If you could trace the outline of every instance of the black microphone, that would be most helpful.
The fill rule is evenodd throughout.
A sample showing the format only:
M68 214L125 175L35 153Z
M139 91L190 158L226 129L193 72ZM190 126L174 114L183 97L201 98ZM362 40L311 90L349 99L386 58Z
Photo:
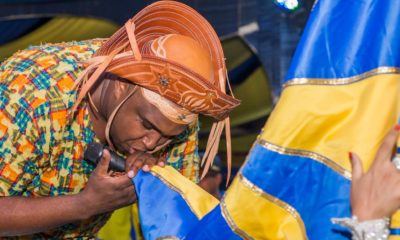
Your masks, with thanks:
M97 166L103 155L103 150L106 148L105 145L93 141L92 143L88 145L86 150L84 154L84 159ZM111 158L109 166L109 170L112 170L118 172L124 172L125 170L125 160L114 152L108 149L108 150L110 154Z

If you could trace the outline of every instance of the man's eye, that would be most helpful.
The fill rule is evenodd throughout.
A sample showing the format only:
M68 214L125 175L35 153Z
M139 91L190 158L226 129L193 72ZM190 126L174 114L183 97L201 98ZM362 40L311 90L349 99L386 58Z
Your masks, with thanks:
M152 128L153 127L149 124L145 122L144 121L143 125L146 129L151 130Z

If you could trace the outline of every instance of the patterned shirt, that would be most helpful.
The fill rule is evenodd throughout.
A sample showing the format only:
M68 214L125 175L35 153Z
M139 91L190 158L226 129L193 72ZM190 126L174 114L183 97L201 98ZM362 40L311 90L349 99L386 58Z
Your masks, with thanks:
M78 42L73 42L35 46L16 53L0 65L0 196L23 196L27 197L50 196L77 194L83 189L94 167L83 159L83 154L86 147L95 137L90 120L86 103L81 104L74 115L70 117L70 112L77 96L77 92L73 89L74 81L84 68L82 62L90 58L102 43L100 39ZM198 176L197 125L189 127L184 136L180 136L173 146L169 148L167 161L184 175L196 182ZM45 238L81 238L92 237L106 221L109 215L105 214L80 223L68 224L55 230L28 236L36 239Z

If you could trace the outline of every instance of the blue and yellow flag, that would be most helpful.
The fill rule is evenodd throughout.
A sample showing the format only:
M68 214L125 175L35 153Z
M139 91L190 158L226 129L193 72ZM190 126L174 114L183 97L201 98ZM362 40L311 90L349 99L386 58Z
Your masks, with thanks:
M151 173L140 173L134 180L139 199L139 211L142 229L147 239L331 239L349 239L350 233L345 229L330 222L331 217L351 217L349 195L350 191L351 169L348 152L356 152L363 160L364 170L368 169L381 142L388 130L395 125L400 111L400 1L376 0L339 1L335 0L317 0L311 14L284 84L284 91L275 109L251 151L244 165L221 201L217 201L190 181L181 176L171 168L153 168ZM400 221L395 217L392 222L392 235L397 234Z
M351 217L349 197L351 173L348 151L356 152L363 160L364 170L368 169L384 136L395 124L399 115L400 67L400 1L378 0L339 1L335 0L318 0L315 4L286 78L282 95L275 109L251 152L247 163L242 172L257 183L274 209L279 208L287 213L273 219L276 224L283 227L282 223L295 221L305 235L287 239L348 239L349 233L329 221L333 217ZM250 177L255 172L263 169L262 179ZM286 239L277 235L275 239ZM279 228L286 233L291 231Z
M138 198L140 223L145 239L211 239L241 239L238 235L234 233L222 215L218 200L191 181L183 176L173 168L168 166L164 168L154 166L149 173L140 171L133 181L135 185Z

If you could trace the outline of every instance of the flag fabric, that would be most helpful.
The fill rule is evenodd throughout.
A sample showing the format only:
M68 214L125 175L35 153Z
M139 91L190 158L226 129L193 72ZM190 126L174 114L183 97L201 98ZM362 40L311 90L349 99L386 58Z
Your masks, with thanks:
M331 217L351 217L350 201L351 167L347 152L355 152L361 157L365 171L370 166L380 144L388 130L396 124L400 109L399 99L400 93L400 1L376 0L339 1L335 0L317 0L312 11L286 78L282 94L272 114L252 148L244 165L220 202L213 199L197 186L174 173L172 169L155 167L151 173L141 173L134 179L139 199L139 210L142 227L147 239L155 239L159 237L174 237L178 239L285 239L348 239L352 236L347 229L331 223ZM391 239L399 238L400 220L396 214L392 220Z
M164 168L153 166L150 173L140 171L133 180L138 198L139 215L142 231L146 239L190 239L186 237L193 231L199 231L198 223L208 214L216 216L217 214L219 201L171 167L167 166ZM200 227L205 232L209 232L205 227ZM193 239L201 234L194 234ZM219 224L218 228L225 227ZM223 223L221 218L218 223ZM216 230L215 234L220 234ZM217 219L211 219L213 222Z
M293 217L297 219L299 227L303 227L308 239L348 239L350 232L330 222L331 217L351 217L349 194L350 194L351 167L347 152L351 151L360 155L365 171L369 167L385 134L394 126L399 115L400 71L400 1L368 0L351 1L319 0L315 4L286 78L281 98L249 156L249 161L253 161L265 167L263 179L267 184L262 188L266 194L270 194L273 201L280 202L281 207L287 210L287 216L275 219L278 225Z

